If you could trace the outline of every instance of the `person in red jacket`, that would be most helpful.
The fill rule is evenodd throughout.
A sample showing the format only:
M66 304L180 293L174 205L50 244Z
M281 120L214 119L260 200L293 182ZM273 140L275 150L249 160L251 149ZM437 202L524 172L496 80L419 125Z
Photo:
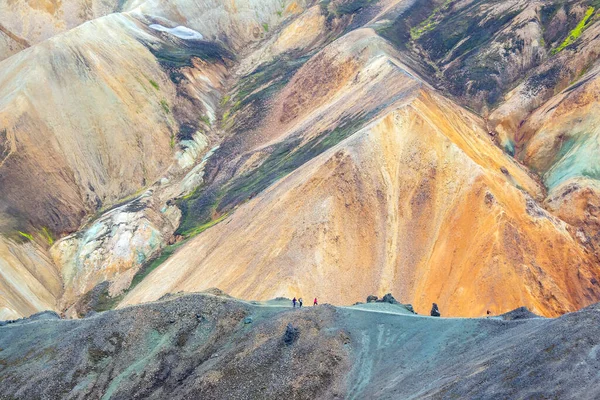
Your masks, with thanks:
M317 298L314 298L313 306L317 306L318 304Z

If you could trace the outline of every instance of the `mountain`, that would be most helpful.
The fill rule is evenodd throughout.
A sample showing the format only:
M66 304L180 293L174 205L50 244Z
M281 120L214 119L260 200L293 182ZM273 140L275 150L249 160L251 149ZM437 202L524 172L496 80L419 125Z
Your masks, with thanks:
M194 238L125 297L123 305L154 300L168 292L195 291L213 286L245 298L262 300L291 293L311 293L339 304L350 304L375 292L397 292L420 312L426 312L433 302L440 301L452 315L482 315L489 308L504 310L517 302L555 316L572 308L579 308L598 293L590 280L595 274L595 262L566 230L566 225L536 205L533 199L544 191L521 167L495 147L484 130L482 121L437 95L392 56L393 50L371 30L356 30L333 43L308 61L282 90L266 126L255 129L262 136L274 131L271 120L287 120L287 110L293 111L292 133L282 132L267 159L254 170L227 184L217 211L264 183L261 173L269 174L295 157L317 152L325 140L348 132L325 125L328 118L344 121L353 134L309 161L238 208L226 221ZM313 77L337 75L349 62L355 69L328 93L320 87L326 100L317 108L320 98L313 95L310 103L286 107L288 93L304 93L303 84ZM524 259L533 259L542 271L519 267ZM337 112L347 113L355 103L361 116L353 120ZM570 254L552 247L550 243L569 243ZM356 65L360 55L367 55L365 65ZM371 105L384 106L383 110L369 111ZM539 237L552 238L546 243L536 243ZM532 288L527 294L521 291L522 285ZM257 151L242 157L252 159ZM448 268L458 268L453 275Z
M450 398L596 398L600 392L596 380L592 379L599 366L596 350L599 345L598 305L555 319L538 318L522 310L498 317L473 319L435 318L413 315L402 305L382 303L363 304L351 307L320 306L293 310L287 299L262 303L247 303L213 292L209 294L180 295L159 301L103 313L79 320L60 320L55 314L47 313L0 327L0 396L8 398L173 398L200 397L210 399L250 398L379 398L383 399Z
M201 40L183 38L157 29L153 24L140 22L142 15L113 14L89 22L25 50L4 61L0 89L4 94L1 109L3 124L2 159L0 181L4 193L0 229L9 252L18 252L23 245L33 242L39 257L48 257L48 248L59 238L71 233L76 234L55 245L59 248L54 264L64 288L41 302L36 291L19 279L7 279L12 275L19 275L18 270L29 269L28 278L41 286L48 286L46 277L19 262L6 262L3 271L8 287L3 300L5 316L25 315L41 308L55 309L90 290L97 284L140 266L147 256L155 254L167 241L178 224L178 212L174 206L156 205L160 209L130 204L120 213L110 209L131 199L140 204L139 195L156 181L187 172L209 142L212 134L198 131L200 125L210 125L221 95L219 91L225 79L229 52L220 45ZM117 215L111 221L131 220L128 225L106 237L106 227L98 217L106 211ZM119 285L127 287L133 276L130 272ZM233 24L247 23L247 10ZM240 34L232 32L231 43L241 43ZM180 187L169 196L181 195ZM127 215L130 211L139 213L133 217ZM81 229L87 223L90 229Z
M266 300L279 296L316 296L334 305L349 305L373 293L390 292L424 314L435 301L450 316L480 316L490 309L496 315L524 305L537 314L554 317L593 304L600 299L599 237L595 107L599 25L597 1L403 0L239 0L228 2L213 0L132 0L84 2L10 1L0 7L0 91L0 319L13 319L49 309L75 316L156 300L169 293L218 287L245 300Z
M103 16L121 9L124 2L119 0L87 0L83 1L73 0L11 0L0 3L0 10L1 19L0 28L0 61L30 46L43 41L55 35L69 30L87 21Z

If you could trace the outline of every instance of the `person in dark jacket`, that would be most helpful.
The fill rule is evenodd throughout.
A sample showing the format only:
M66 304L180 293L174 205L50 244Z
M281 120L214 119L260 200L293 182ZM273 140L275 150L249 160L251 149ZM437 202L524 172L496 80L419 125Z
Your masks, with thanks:
M292 301L293 305L293 308L297 307L296 306L297 299L294 297Z
M440 317L441 315L437 304L433 302L431 312L431 316L436 317Z

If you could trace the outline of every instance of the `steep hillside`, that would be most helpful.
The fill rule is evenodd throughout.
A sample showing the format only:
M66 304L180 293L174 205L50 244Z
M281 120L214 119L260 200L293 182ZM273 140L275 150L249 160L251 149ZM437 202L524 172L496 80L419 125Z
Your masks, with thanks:
M175 135L177 127L161 104L172 102L175 94L172 86L150 51L140 43L140 39L152 40L151 36L134 37L132 32L144 35L143 31L131 31L136 21L116 15L98 20L20 53L4 62L0 90L8 95L2 97L1 112L5 142L1 166L4 201L11 209L18 210L21 218L39 228L44 227L57 234L76 230L83 216L106 203L112 203L135 192L158 177L170 165L173 151L170 145L171 136ZM164 84L162 91L155 90L150 81ZM118 42L123 52L113 51Z
M244 99L246 77L231 101L236 103L228 112L234 130L248 133L227 139L212 159L219 164L214 183L184 202L182 233L193 231L190 222L227 219L184 245L124 298L123 305L153 300L168 292L200 290L216 286L242 298L263 299L295 293L318 296L336 304L350 304L374 292L392 291L424 313L434 301L454 315L477 316L489 309L506 312L522 303L543 315L556 315L585 306L598 296L596 259L585 248L569 226L542 209L535 201L544 197L544 189L489 139L482 121L439 96L399 60L396 51L369 28L348 33L307 60L289 80L266 83L277 90L259 118L248 110L257 109L252 100ZM236 205L248 201L227 217Z
M0 63L0 230L2 245L0 308L9 317L49 308L66 312L69 316L156 299L165 293L219 286L242 298L265 299L297 292L317 295L335 304L348 304L375 292L392 291L424 313L434 301L452 315L475 316L489 309L499 313L524 305L542 315L555 316L598 301L600 269L597 252L599 195L595 163L595 95L598 17L596 1L522 1L281 0L191 1L130 0L125 2L90 2L81 13L71 2L9 2L0 38L12 56ZM19 20L35 26L46 17L55 22L45 31L24 29Z
M596 28L596 13L599 3L594 0L557 1L503 0L427 0L413 3L403 9L389 11L377 26L379 32L407 55L418 70L439 88L473 109L486 115L505 101L505 97L515 86L528 87L530 91L519 90L521 96L528 97L531 104L553 95L547 89L566 84L597 58L596 41L590 27ZM531 105L522 103L509 111L529 113ZM583 53L574 59L573 53ZM576 51L585 46L587 51ZM582 34L588 35L586 40Z
M189 291L220 285L236 296L259 299L294 293L320 297L336 304L350 304L374 292L395 291L403 301L413 303L418 311L425 313L434 301L453 315L481 315L487 309L503 311L520 302L543 314L556 315L585 305L599 293L591 280L598 272L593 259L569 233L565 224L541 209L519 185L536 185L469 123L476 122L441 100L423 93L392 112L316 158L238 209L225 221L190 241L132 291L124 300L124 305L153 300L168 292Z
M0 61L12 55L25 48L43 41L57 34L70 30L85 22L111 13L120 10L122 1L116 0L12 0L0 2Z
M0 230L15 249L22 242L34 241L46 248L59 237L78 230L85 217L135 194L164 175L174 162L178 139L185 140L189 134L185 130L189 107L206 114L204 103L213 108L224 73L216 62L214 66L190 64L186 69L194 72L181 80L181 90L167 75L149 47L165 45L163 41L134 19L123 15L113 15L92 22L23 51L3 62L0 80L0 92L5 93L0 102L1 133L3 137L0 167L0 184L3 190L0 214ZM18 281L11 280L11 293L20 292ZM207 76L208 82L198 82L199 78ZM193 90L204 90L199 94L188 94ZM200 123L194 114L196 126Z
M597 306L555 319L532 318L518 319L524 312L488 319L443 319L411 315L402 305L372 304L349 307L322 306L292 310L287 300L264 303L247 303L223 296L204 294L184 296L96 315L80 320L60 320L48 314L0 327L0 396L6 398L51 399L98 398L180 398L199 397L208 399L255 398L288 398L311 399L354 398L406 399L427 398L537 398L591 399L599 396L600 386L594 377L600 364L597 354L600 320Z
M250 11L252 5L238 9L225 7L220 18L202 26L206 36L229 20L228 31L222 31L218 41L207 41L198 31L168 28L187 21L180 15L169 22L157 7L156 12L139 5L129 14L115 14L97 19L20 52L2 63L0 118L1 122L0 181L3 195L0 205L0 230L12 251L20 252L23 243L36 242L40 257L47 258L46 248L53 245L52 257L62 281L61 300L38 309L70 306L75 299L105 281L117 281L111 288L111 294L118 293L128 286L138 269L170 241L179 223L179 213L170 201L193 190L202 180L201 158L212 148L218 146L221 134L213 126L229 67L235 58L232 46L260 40L264 33L240 31L239 27L260 27L263 20L275 17L273 28L301 9L297 2L295 8L276 13L283 3L273 1L265 4L267 17ZM33 310L21 307L20 297L30 296L27 288L7 278L10 288L0 301L9 312L26 315ZM209 2L199 9L182 0L178 7L202 13L216 6ZM45 278L34 273L33 277L43 286ZM71 233L75 233L61 241L57 239ZM107 211L111 214L95 220Z
M57 301L60 297L63 289L60 273L50 258L45 253L43 248L35 243L26 243L20 244L0 236L0 294L0 320L18 318L24 315L30 315L42 310L56 309Z
M598 9L600 5L597 1L470 1L418 2L398 15L393 23L385 23L377 30L406 54L410 61L423 75L440 89L487 117L488 130L495 140L507 153L514 155L542 179L548 191L544 207L576 228L579 236L595 253L598 232L595 207L597 203L594 128L594 84L600 50Z
M16 36L6 29L0 24L0 61L11 56L28 47L28 43L24 40Z

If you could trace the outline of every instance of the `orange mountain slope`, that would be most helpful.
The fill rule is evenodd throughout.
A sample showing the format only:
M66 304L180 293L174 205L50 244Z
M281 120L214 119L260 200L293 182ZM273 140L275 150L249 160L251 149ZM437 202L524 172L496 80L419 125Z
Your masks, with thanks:
M435 301L445 315L468 316L505 312L524 305L540 315L555 316L600 300L600 194L597 129L600 12L595 0L551 1L257 0L162 0L93 1L82 11L78 2L15 0L0 6L0 155L0 319L27 315L50 308L72 316L153 300L171 292L219 288L245 300L300 296L343 305L388 292L425 314Z

